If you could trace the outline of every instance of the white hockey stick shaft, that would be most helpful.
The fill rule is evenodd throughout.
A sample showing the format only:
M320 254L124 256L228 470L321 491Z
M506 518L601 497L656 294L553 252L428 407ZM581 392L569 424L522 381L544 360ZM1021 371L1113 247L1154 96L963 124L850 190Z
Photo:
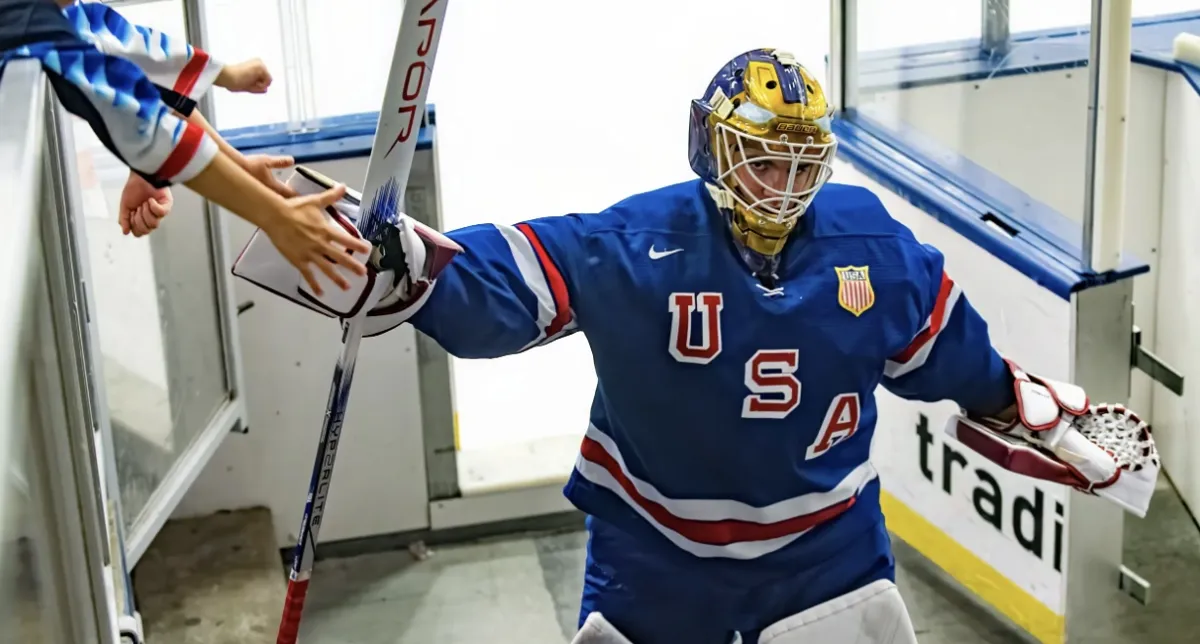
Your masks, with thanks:
M391 69L369 160L358 227L366 239L374 240L400 213L425 111L426 100L438 43L444 23L447 0L416 0L405 3ZM344 327L343 350L336 364L299 538L293 557L286 600L276 644L293 644L297 642L304 603L312 570L320 525L325 509L344 418L366 314L365 308L360 315L347 321Z

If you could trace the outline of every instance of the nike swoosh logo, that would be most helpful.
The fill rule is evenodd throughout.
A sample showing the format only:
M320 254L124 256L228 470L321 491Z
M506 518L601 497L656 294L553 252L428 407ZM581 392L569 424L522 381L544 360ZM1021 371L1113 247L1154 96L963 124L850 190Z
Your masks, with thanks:
M653 261L683 251L683 248L679 248L668 250L658 251L652 246L649 251L649 256Z

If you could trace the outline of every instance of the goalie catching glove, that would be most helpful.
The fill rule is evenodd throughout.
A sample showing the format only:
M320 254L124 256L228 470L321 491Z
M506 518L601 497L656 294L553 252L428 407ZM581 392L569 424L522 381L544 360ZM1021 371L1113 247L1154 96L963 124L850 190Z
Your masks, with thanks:
M408 320L428 298L439 274L463 248L442 234L400 212L395 223L382 226L381 239L371 239L373 247L370 257L357 256L367 267L366 275L358 276L339 266L335 267L351 285L344 291L323 274L316 276L323 292L320 296L313 293L299 271L284 258L261 230L256 230L233 266L233 274L277 295L329 317L351 318L365 314L363 337L372 337L386 332ZM347 189L345 196L325 212L330 226L339 226L357 236L361 205L361 194ZM299 166L287 183L301 195L318 194L334 186L334 181L307 167Z
M1028 374L1008 360L1013 375L1018 418L1010 422L989 418L962 415L951 417L946 432L967 447L1012 472L1069 486L1110 500L1139 517L1144 517L1154 490L1160 466L1157 451L1148 427L1136 414L1120 405L1092 405L1081 387Z

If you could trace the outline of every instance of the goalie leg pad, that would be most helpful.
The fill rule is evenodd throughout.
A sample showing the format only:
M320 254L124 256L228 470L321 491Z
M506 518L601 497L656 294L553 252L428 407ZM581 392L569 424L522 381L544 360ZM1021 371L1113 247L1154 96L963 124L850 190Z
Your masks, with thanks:
M765 628L759 636L759 644L808 644L814 642L852 642L860 644L915 644L917 640L907 609L895 584L887 579L880 579L854 591L835 598L786 618Z
M570 644L632 644L632 642L621 633L598 612L593 612L588 615L583 625L572 640Z

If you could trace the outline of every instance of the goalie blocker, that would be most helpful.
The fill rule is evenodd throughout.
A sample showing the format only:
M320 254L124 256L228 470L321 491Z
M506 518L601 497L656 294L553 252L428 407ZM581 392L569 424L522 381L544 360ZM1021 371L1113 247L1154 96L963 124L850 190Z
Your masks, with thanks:
M1086 393L1078 386L1027 374L1011 361L1007 361L1013 374L1018 417L1011 421L965 415L952 416L947 425L946 432L965 446L1012 472L1069 486L1086 493L1106 498L1139 517L1144 517L1154 490L1160 466L1157 451L1148 426L1134 413L1123 406L1110 404L1090 405Z
M313 293L298 270L285 259L261 230L256 230L233 265L232 274L326 317L351 318L365 314L363 337L372 337L386 332L408 320L429 296L439 274L462 249L459 245L435 230L399 212L396 222L384 227L381 239L371 239L374 249L369 256L355 254L368 268L366 276L355 275L339 266L335 267L352 286L343 291L322 273L317 276L323 292L320 296ZM361 193L347 189L345 196L325 212L330 226L338 226L360 238L358 228L361 206ZM333 180L307 167L298 166L287 183L301 195L318 194L336 185Z

